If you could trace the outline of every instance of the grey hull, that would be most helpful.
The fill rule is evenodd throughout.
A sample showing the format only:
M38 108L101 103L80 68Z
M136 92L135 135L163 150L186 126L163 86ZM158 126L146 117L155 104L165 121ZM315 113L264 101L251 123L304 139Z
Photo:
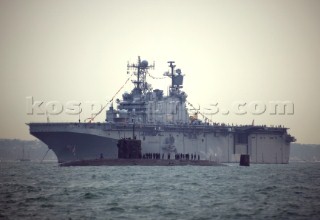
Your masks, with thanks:
M117 158L117 152L116 143L114 139L88 134L83 134L68 132L35 132L31 134L33 135L48 145L49 149L53 150L57 157L59 163L69 161L100 158L99 157L102 152L105 158Z

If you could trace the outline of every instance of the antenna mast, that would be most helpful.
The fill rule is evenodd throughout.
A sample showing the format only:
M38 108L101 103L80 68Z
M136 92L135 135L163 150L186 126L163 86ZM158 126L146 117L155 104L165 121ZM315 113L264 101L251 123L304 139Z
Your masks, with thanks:
M171 88L170 86L171 89L174 88L174 80L173 82L174 74L174 69L176 66L177 65L172 65L176 62L174 61L168 61L169 65L170 69L171 67L171 71L170 76L168 73L168 75L171 79Z
M141 61L140 56L138 56L138 62L135 64L127 64L128 74L130 69L131 70L135 71L132 73L137 77L136 80L131 81L135 84L135 87L134 92L139 94L146 93L146 92L148 89L148 85L146 81L146 76L148 72L149 69L154 69L154 62L152 66L147 63L149 62L145 60Z
M167 72L163 75L170 77L168 78L171 78L170 95L172 95L180 93L180 88L184 87L183 86L183 75L181 75L181 69L177 69L175 70L176 65L174 65L175 61L168 61L169 65L170 69L171 67L171 72Z

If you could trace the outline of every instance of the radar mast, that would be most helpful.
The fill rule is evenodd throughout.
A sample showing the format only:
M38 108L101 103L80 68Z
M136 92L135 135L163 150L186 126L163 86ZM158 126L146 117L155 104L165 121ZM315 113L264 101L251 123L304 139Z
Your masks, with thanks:
M136 94L141 95L139 94L144 94L148 91L149 87L146 81L146 76L148 72L149 69L154 69L154 62L152 66L147 63L149 62L145 60L141 61L140 56L138 56L138 60L136 64L129 64L128 62L127 67L128 72L129 74L129 70L133 70L133 74L136 76L136 80L131 81L134 83L135 87L133 90L133 93Z
M171 72L167 72L163 75L170 77L168 78L171 78L170 95L170 96L181 93L180 92L180 89L183 88L183 76L181 73L181 69L177 69L175 70L176 65L174 65L175 61L168 61Z

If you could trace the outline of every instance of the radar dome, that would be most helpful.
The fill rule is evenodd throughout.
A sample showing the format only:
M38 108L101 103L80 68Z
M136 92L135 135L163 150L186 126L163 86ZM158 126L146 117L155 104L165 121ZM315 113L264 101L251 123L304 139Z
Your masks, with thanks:
M140 66L144 68L148 67L148 61L144 60L140 63Z

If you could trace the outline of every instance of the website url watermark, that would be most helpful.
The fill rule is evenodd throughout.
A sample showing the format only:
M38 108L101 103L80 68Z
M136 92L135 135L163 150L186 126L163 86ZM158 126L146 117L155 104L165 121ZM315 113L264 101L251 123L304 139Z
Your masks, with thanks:
M277 100L265 102L261 101L252 101L248 102L244 101L235 101L230 104L227 108L222 106L220 103L209 104L209 106L200 109L188 108L192 112L200 112L205 115L236 115L261 115L265 114L274 115L294 115L294 102L286 100L285 101ZM105 104L97 101L68 101L64 103L59 101L45 101L35 100L32 95L31 96L26 97L26 111L27 115L58 115L62 114L71 115L78 115L85 110L88 113L93 115L99 113L104 108ZM152 114L165 114L167 111L167 114L181 114L177 111L180 101L171 101L163 105L164 101L158 101L157 110Z
M100 102L96 101L86 101L82 102L78 101L68 101L64 103L56 100L50 101L46 101L34 100L33 96L29 96L27 97L26 98L26 111L27 115L58 115L62 114L71 115L79 115L84 109L88 111L92 114L96 114L100 112L102 110L103 106Z
M291 101L281 101L277 100L275 101L264 102L260 101L252 101L248 102L244 101L235 101L231 104L229 108L226 108L220 107L219 103L211 104L209 108L204 108L203 114L215 115L219 114L224 115L228 115L232 114L237 115L245 115L249 114L254 115L260 115L264 114L275 115L293 115L294 113L294 103Z

